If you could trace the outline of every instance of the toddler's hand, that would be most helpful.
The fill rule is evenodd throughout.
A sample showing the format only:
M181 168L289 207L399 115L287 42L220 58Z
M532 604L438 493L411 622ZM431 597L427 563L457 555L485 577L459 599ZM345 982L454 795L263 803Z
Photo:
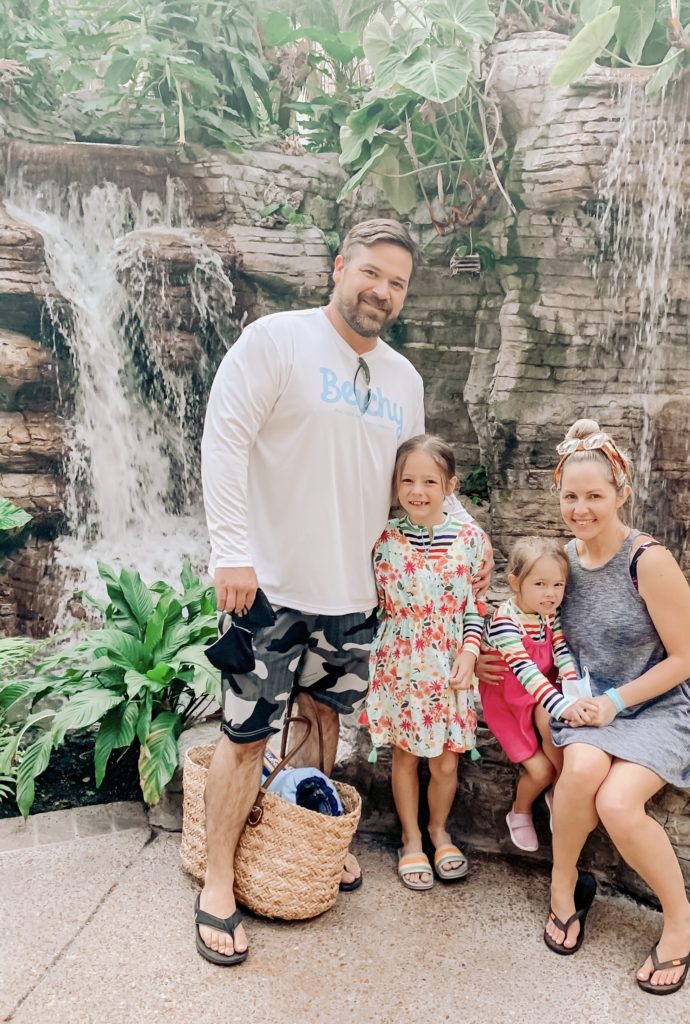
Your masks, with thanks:
M595 701L590 698L579 698L564 711L561 716L562 720L572 727L577 727L585 725L595 724L594 717L597 709Z
M467 691L472 688L472 684L476 659L474 654L467 652L461 652L456 655L454 660L449 679L449 684L452 690L459 691Z

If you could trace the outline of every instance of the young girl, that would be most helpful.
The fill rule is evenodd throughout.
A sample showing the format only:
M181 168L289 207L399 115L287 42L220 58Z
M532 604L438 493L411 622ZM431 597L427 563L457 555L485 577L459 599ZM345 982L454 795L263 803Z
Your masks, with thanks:
M433 882L431 865L423 850L418 818L419 789L418 768L420 757L428 757L431 776L428 789L429 835L435 849L434 868L440 880L455 880L467 873L467 861L445 829L456 789L459 754L475 746L476 716L470 691L484 622L472 592L472 578L484 559L483 531L444 512L443 503L456 487L455 459L451 448L437 437L419 436L404 442L397 454L393 483L394 499L405 514L390 521L374 549L374 566L379 598L380 624L371 649L367 718L374 748L393 744L392 781L394 799L402 827L402 846L399 851L398 875L411 890L431 889Z
M563 636L558 609L563 599L568 571L568 561L562 546L555 539L530 537L517 542L511 553L508 566L508 581L514 595L499 606L488 623L484 643L501 654L505 665L502 682L497 685L479 681L479 687L485 721L512 762L523 765L514 803L506 818L512 842L522 851L538 850L538 841L532 818L532 806L535 799L558 778L562 765L562 753L553 745L549 722L553 718L579 724L586 720L585 704L563 697L559 680L576 680L577 671ZM545 796L551 815L552 793L550 788Z

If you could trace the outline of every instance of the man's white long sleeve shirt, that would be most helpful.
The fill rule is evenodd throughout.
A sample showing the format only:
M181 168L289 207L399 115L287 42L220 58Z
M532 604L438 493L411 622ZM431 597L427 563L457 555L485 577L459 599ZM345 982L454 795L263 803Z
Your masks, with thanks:
M202 442L202 474L205 506L212 548L210 572L219 567L254 566L260 585L272 603L311 613L338 615L371 609L377 604L370 552L387 521L395 456L399 443L424 431L423 382L412 363L381 340L363 357L369 369L371 394L368 407L363 410L368 391L363 369L357 375L359 356L334 328L322 309L271 314L250 325L223 359L211 389Z

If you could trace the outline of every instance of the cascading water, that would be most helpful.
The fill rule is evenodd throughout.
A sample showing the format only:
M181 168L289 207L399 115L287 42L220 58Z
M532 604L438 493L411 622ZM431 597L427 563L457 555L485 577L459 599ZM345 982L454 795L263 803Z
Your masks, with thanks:
M128 191L107 183L84 194L75 185L66 191L51 183L34 190L24 186L20 177L9 186L6 206L11 216L41 232L53 288L46 288L46 304L57 337L64 339L73 367L74 405L68 439L66 516L70 533L57 544L56 560L77 589L98 590L96 560L134 565L148 583L158 578L177 579L184 555L199 569L207 560L207 539L201 506L198 454L202 407L216 362L236 332L228 314L234 304L233 289L219 257L198 238L190 226L183 191L171 181L164 201L147 193L137 205ZM185 297L188 323L193 320L196 335L212 336L218 349L211 361L199 342L192 366L173 368L163 339L181 328L180 293ZM184 253L188 265L183 282L172 288L169 274L155 258L157 236L173 241ZM49 298L56 289L61 298Z
M665 97L649 99L637 83L622 88L618 98L621 108L620 134L609 158L601 186L604 208L600 223L602 256L595 270L603 278L607 272L606 287L610 316L605 343L608 351L618 351L621 364L633 367L641 401L641 421L637 429L636 515L670 539L672 524L665 521L656 497L650 490L654 444L654 423L667 398L664 394L665 373L662 341L670 334L682 334L682 327L672 321L676 300L687 299L686 270L678 272L688 256L685 234L690 222L690 191L687 184L690 156L689 87L680 87Z

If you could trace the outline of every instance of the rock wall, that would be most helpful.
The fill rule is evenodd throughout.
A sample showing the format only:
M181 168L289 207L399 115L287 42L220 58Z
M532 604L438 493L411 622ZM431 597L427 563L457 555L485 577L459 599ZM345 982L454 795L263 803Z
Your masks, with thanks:
M572 420L583 415L594 417L632 453L634 463L651 462L647 497L635 511L635 522L664 538L690 572L690 478L687 440L690 421L690 310L687 286L690 253L682 237L674 253L669 280L658 286L668 289L667 315L654 339L653 353L646 351L636 335L646 266L616 289L609 287L615 267L599 226L608 161L622 131L627 91L640 75L596 67L570 89L554 90L548 84L549 73L567 40L551 33L533 33L496 45L491 82L502 112L511 153L508 186L519 208L517 216L494 222L490 228L498 258L496 274L504 300L482 310L497 320L498 331L479 335L465 394L491 484L493 538L505 550L525 531L553 533L562 531L555 501L548 498L555 446ZM682 92L673 99L652 101L639 114L656 124L688 124L688 95ZM678 151L683 182L677 217L686 216L690 198L690 132L684 131ZM634 190L647 155L632 148L620 172L631 185L624 216L634 214ZM669 188L663 164L654 187ZM610 231L622 231L612 210ZM669 230L652 224L647 230Z

